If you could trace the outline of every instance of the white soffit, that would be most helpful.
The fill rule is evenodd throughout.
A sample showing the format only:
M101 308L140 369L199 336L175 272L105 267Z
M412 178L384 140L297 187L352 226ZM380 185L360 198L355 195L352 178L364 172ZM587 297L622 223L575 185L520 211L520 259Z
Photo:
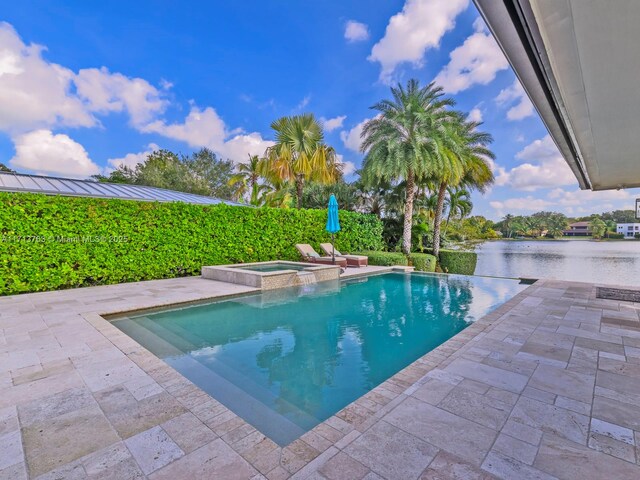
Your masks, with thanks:
M531 0L531 6L541 34L555 79L593 190L640 186L640 0Z
M474 0L539 112L541 117L583 189L601 190L640 186L640 0Z

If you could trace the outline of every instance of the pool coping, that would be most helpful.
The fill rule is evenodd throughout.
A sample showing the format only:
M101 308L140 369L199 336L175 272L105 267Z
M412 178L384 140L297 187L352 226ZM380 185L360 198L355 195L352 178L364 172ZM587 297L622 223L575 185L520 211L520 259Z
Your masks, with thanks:
M429 372L437 368L446 366L449 357L460 350L499 318L528 296L527 291L536 287L535 283L526 287L520 292L446 341L397 372L386 380L286 446L281 447L260 432L264 440L273 444L269 456L279 456L282 464L294 478L304 478L303 469L313 469L313 462L319 462L330 448L341 449L353 441L427 381ZM113 325L111 320L128 312L106 313L94 313L82 314L84 319L92 325L145 372L161 384L179 385L190 390L190 396L197 398L205 396L212 400L218 408L222 404L165 362ZM216 416L224 416L224 421L215 432L222 436L236 430L259 432L241 417L224 406L224 413ZM250 292L210 297L183 302L157 305L141 310L130 310L129 313L200 303L262 293L257 289ZM355 272L346 279L375 276L396 271L411 273L412 269L396 269L391 267L372 272ZM206 423L207 415L203 410L200 403L193 407L184 406ZM260 463L256 465L247 459L263 476L271 471L270 465L263 470ZM311 444L320 454L308 459L309 450L304 444ZM172 374L163 371L159 376L155 360L160 361ZM334 439L331 446L320 440L326 437L328 429ZM415 272L421 274L428 274L431 272Z
M98 314L107 310L133 311L149 306L166 306L253 289L191 277L184 278L0 297L0 437L10 442L0 453L0 477L100 478L104 475L155 480L180 478L321 479L353 473L352 478L456 478L461 472L473 478L518 478L528 476L562 478L635 478L640 476L640 406L623 402L640 377L640 304L595 299L596 284L543 279L527 287L500 306L282 449ZM148 448L158 448L161 456L149 464ZM630 431L631 439L618 435Z

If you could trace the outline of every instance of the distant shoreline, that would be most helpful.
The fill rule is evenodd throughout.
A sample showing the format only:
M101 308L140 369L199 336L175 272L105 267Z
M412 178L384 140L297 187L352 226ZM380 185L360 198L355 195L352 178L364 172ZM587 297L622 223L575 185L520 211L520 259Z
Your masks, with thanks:
M574 237L570 237L548 238L541 237L537 238L506 238L488 239L485 241L583 241L606 242L630 242L637 241L634 239L625 239L609 238L595 239L592 237L581 237L578 236Z

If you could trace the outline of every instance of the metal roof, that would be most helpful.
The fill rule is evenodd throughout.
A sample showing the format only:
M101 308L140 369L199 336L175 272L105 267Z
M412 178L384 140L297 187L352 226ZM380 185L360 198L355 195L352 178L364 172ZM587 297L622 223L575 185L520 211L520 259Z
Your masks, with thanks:
M54 195L106 198L113 198L142 201L179 202L208 205L221 203L239 206L243 204L211 197L169 190L153 187L125 184L103 183L94 181L22 174L7 172L0 172L0 191L9 192L24 192Z
M474 0L558 147L583 189L602 190L640 186L640 137L637 133L637 119L640 108L640 90L637 84L640 73L640 0L599 1L595 0Z

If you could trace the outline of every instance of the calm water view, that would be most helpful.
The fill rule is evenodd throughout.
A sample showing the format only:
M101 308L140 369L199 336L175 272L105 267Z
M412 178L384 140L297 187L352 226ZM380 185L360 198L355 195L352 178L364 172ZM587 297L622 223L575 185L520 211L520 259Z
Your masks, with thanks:
M619 241L603 242L579 240L559 240L557 241L489 241L477 246L478 260L475 274L508 277L552 278L564 280L629 285L640 285L640 241Z

